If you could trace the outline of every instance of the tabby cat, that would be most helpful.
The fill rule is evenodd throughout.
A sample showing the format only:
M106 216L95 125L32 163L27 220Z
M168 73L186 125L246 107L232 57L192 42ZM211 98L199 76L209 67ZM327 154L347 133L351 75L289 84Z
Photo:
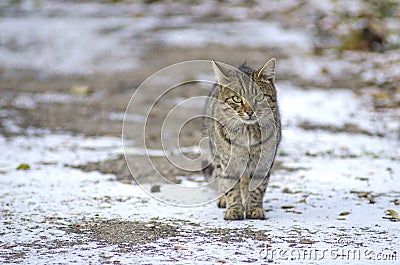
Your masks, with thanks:
M281 127L276 90L274 84L276 59L272 58L261 68L256 70L244 64L236 68L217 62L212 63L217 82L211 91L205 107L204 136L210 139L210 159L204 162L203 172L206 178L217 182L220 196L217 207L226 208L224 215L224 220L259 219L265 219L265 214L263 208L263 199L270 175L270 170L273 164L281 137Z

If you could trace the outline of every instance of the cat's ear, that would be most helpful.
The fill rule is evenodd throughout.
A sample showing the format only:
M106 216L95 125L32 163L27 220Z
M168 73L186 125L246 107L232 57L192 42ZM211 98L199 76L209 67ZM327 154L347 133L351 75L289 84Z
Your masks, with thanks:
M219 85L225 85L229 83L229 74L230 70L225 68L225 67L213 60L212 63L213 70L217 81Z
M276 59L274 58L272 58L260 69L257 75L258 78L263 77L267 79L267 80L271 80L274 81L275 79L275 75Z

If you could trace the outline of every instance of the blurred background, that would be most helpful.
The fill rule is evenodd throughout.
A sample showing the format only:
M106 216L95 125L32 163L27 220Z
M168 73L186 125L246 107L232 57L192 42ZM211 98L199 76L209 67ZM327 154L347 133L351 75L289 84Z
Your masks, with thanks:
M278 59L277 80L286 81L304 88L347 88L370 96L377 111L400 107L400 3L396 0L332 0L206 1L124 1L114 0L92 1L34 0L3 0L0 4L0 132L4 135L23 134L33 128L82 133L89 135L120 135L123 112L134 89L151 74L169 65L187 60L212 59L235 65L246 61L255 67L261 67L271 56Z

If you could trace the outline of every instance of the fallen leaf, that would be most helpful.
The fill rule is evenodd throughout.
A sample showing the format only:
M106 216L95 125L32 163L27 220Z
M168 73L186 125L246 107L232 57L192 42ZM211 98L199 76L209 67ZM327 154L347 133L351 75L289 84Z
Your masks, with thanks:
M73 94L79 96L85 96L89 94L93 93L93 92L92 88L86 85L81 84L78 84L71 86L70 91Z
M131 180L127 179L123 179L121 182L124 184L131 184L134 182Z
M220 263L227 263L227 261L222 259L221 259L216 262Z
M303 214L303 212L294 210L289 210L286 212L291 212L297 214Z
M299 200L298 203L307 203L306 198L302 198L304 199Z
M314 244L315 242L309 239L301 239L299 243L302 244Z
M42 162L38 162L38 164L45 165L56 165L57 163L58 162L48 161L40 161Z
M342 212L338 215L341 216L346 216L350 214L350 212L346 211Z
M296 206L289 205L285 205L280 207L283 209L291 209L295 207Z
M350 190L350 193L355 194L357 194L359 198L367 198L368 196L371 192L357 191L352 190L351 192Z
M396 211L394 210L389 209L389 210L386 211L391 217L399 221L400 221L400 217Z
M29 164L22 163L15 169L18 170L30 170L31 168Z

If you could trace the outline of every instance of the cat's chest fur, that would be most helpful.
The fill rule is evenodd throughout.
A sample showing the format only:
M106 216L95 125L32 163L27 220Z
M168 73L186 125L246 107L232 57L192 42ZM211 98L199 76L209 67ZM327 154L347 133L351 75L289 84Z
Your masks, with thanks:
M246 129L248 133L248 142L250 146L257 145L261 143L261 136L260 129L258 126L252 125L254 126L245 126Z
M252 146L261 144L261 134L260 127L256 124L252 125L246 125L242 127L234 133L234 137L231 140L232 144L240 145L241 146L246 147L250 147Z

